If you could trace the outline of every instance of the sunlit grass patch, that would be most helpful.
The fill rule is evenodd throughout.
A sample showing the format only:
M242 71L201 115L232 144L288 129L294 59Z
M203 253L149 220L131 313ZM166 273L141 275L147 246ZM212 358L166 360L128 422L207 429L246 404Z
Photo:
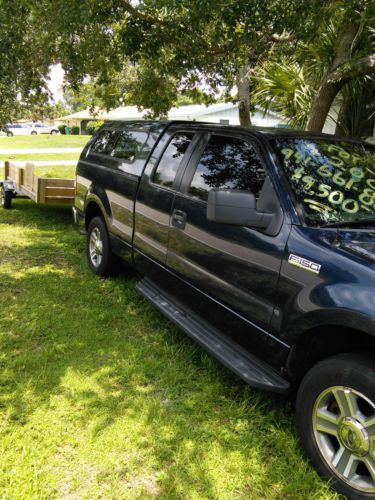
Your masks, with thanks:
M87 268L84 256L85 241L72 227L70 209L38 206L28 200L15 200L12 210L0 212L0 498L192 498L338 499L319 478L303 457L296 437L291 404L251 389L205 353L142 299L135 289L136 276L124 270L118 278L103 280L92 275Z
M63 148L82 147L90 140L90 136L85 135L77 136L57 135L41 134L43 135L15 136L12 137L0 136L0 149L18 149L41 148Z

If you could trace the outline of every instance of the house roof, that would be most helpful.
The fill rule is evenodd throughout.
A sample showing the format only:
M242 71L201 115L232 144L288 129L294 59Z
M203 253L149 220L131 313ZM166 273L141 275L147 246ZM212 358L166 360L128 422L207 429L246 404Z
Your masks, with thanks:
M122 106L108 111L100 110L93 110L88 109L58 118L56 121L83 120L125 120L123 121L144 119L144 116L147 112L147 110L139 111L138 106ZM168 120L193 120L208 115L230 110L238 109L238 104L228 103L215 103L207 106L203 104L196 104L170 108L168 115ZM266 114L279 118L275 113L268 112Z

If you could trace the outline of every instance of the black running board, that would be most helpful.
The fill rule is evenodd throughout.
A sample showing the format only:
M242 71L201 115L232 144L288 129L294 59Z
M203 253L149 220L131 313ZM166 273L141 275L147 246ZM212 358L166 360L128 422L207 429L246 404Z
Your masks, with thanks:
M239 376L251 386L259 389L281 393L287 393L290 388L290 383L282 377L268 365L250 353L238 344L200 318L184 308L174 299L148 279L142 279L136 286L137 290L169 319L223 364Z

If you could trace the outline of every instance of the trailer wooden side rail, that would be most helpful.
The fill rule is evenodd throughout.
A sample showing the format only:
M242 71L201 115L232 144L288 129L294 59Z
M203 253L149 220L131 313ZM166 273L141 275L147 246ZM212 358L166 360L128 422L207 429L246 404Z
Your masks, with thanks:
M2 204L4 208L10 208L10 206L4 206L3 200L5 196L6 200L5 205L10 204L8 201L17 196L25 196L40 204L58 204L73 205L75 193L74 184L74 180L68 179L40 177L34 174L35 165L27 162L25 167L20 167L11 162L5 161L5 180L2 184ZM8 195L10 190L13 196Z

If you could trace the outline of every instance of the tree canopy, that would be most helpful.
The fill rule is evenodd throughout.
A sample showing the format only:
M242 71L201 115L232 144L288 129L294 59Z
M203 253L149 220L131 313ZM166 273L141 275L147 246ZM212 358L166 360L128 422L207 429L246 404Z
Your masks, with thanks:
M372 8L367 7L362 11L353 11L350 24L346 11L338 9L328 20L323 20L317 32L317 36L307 42L299 42L293 52L289 55L274 53L258 67L254 79L255 88L254 101L268 109L272 109L287 117L292 125L313 130L321 130L333 103L336 109L341 109L338 118L337 133L360 136L365 134L364 127L374 110L375 92L375 72L371 65L371 61L374 57L375 47L374 13Z
M243 125L249 125L252 93L252 77L257 66L267 60L271 53L286 54L293 52L298 42L309 42L317 31L322 18L331 16L338 10L343 11L347 26L354 24L357 33L361 26L362 13L373 3L366 0L335 1L331 0L268 0L238 0L230 2L221 0L142 0L135 2L124 0L80 0L30 0L26 2L0 0L0 40L5 48L0 55L0 123L8 119L22 102L31 105L48 100L46 81L49 65L60 62L63 66L67 83L74 92L90 77L92 95L108 108L124 103L131 103L152 110L153 116L164 116L181 95L203 92L203 101L210 102L219 92L239 102L240 120ZM340 45L328 71L329 79L335 78L335 88L342 87L353 74L371 72L374 65L371 53L366 60L352 61L348 54L342 59ZM312 96L311 107L317 116L325 88L322 82L323 87ZM308 122L310 128L319 128L320 124L310 118ZM237 88L237 96L231 94L233 87ZM351 24L349 15L358 20Z

